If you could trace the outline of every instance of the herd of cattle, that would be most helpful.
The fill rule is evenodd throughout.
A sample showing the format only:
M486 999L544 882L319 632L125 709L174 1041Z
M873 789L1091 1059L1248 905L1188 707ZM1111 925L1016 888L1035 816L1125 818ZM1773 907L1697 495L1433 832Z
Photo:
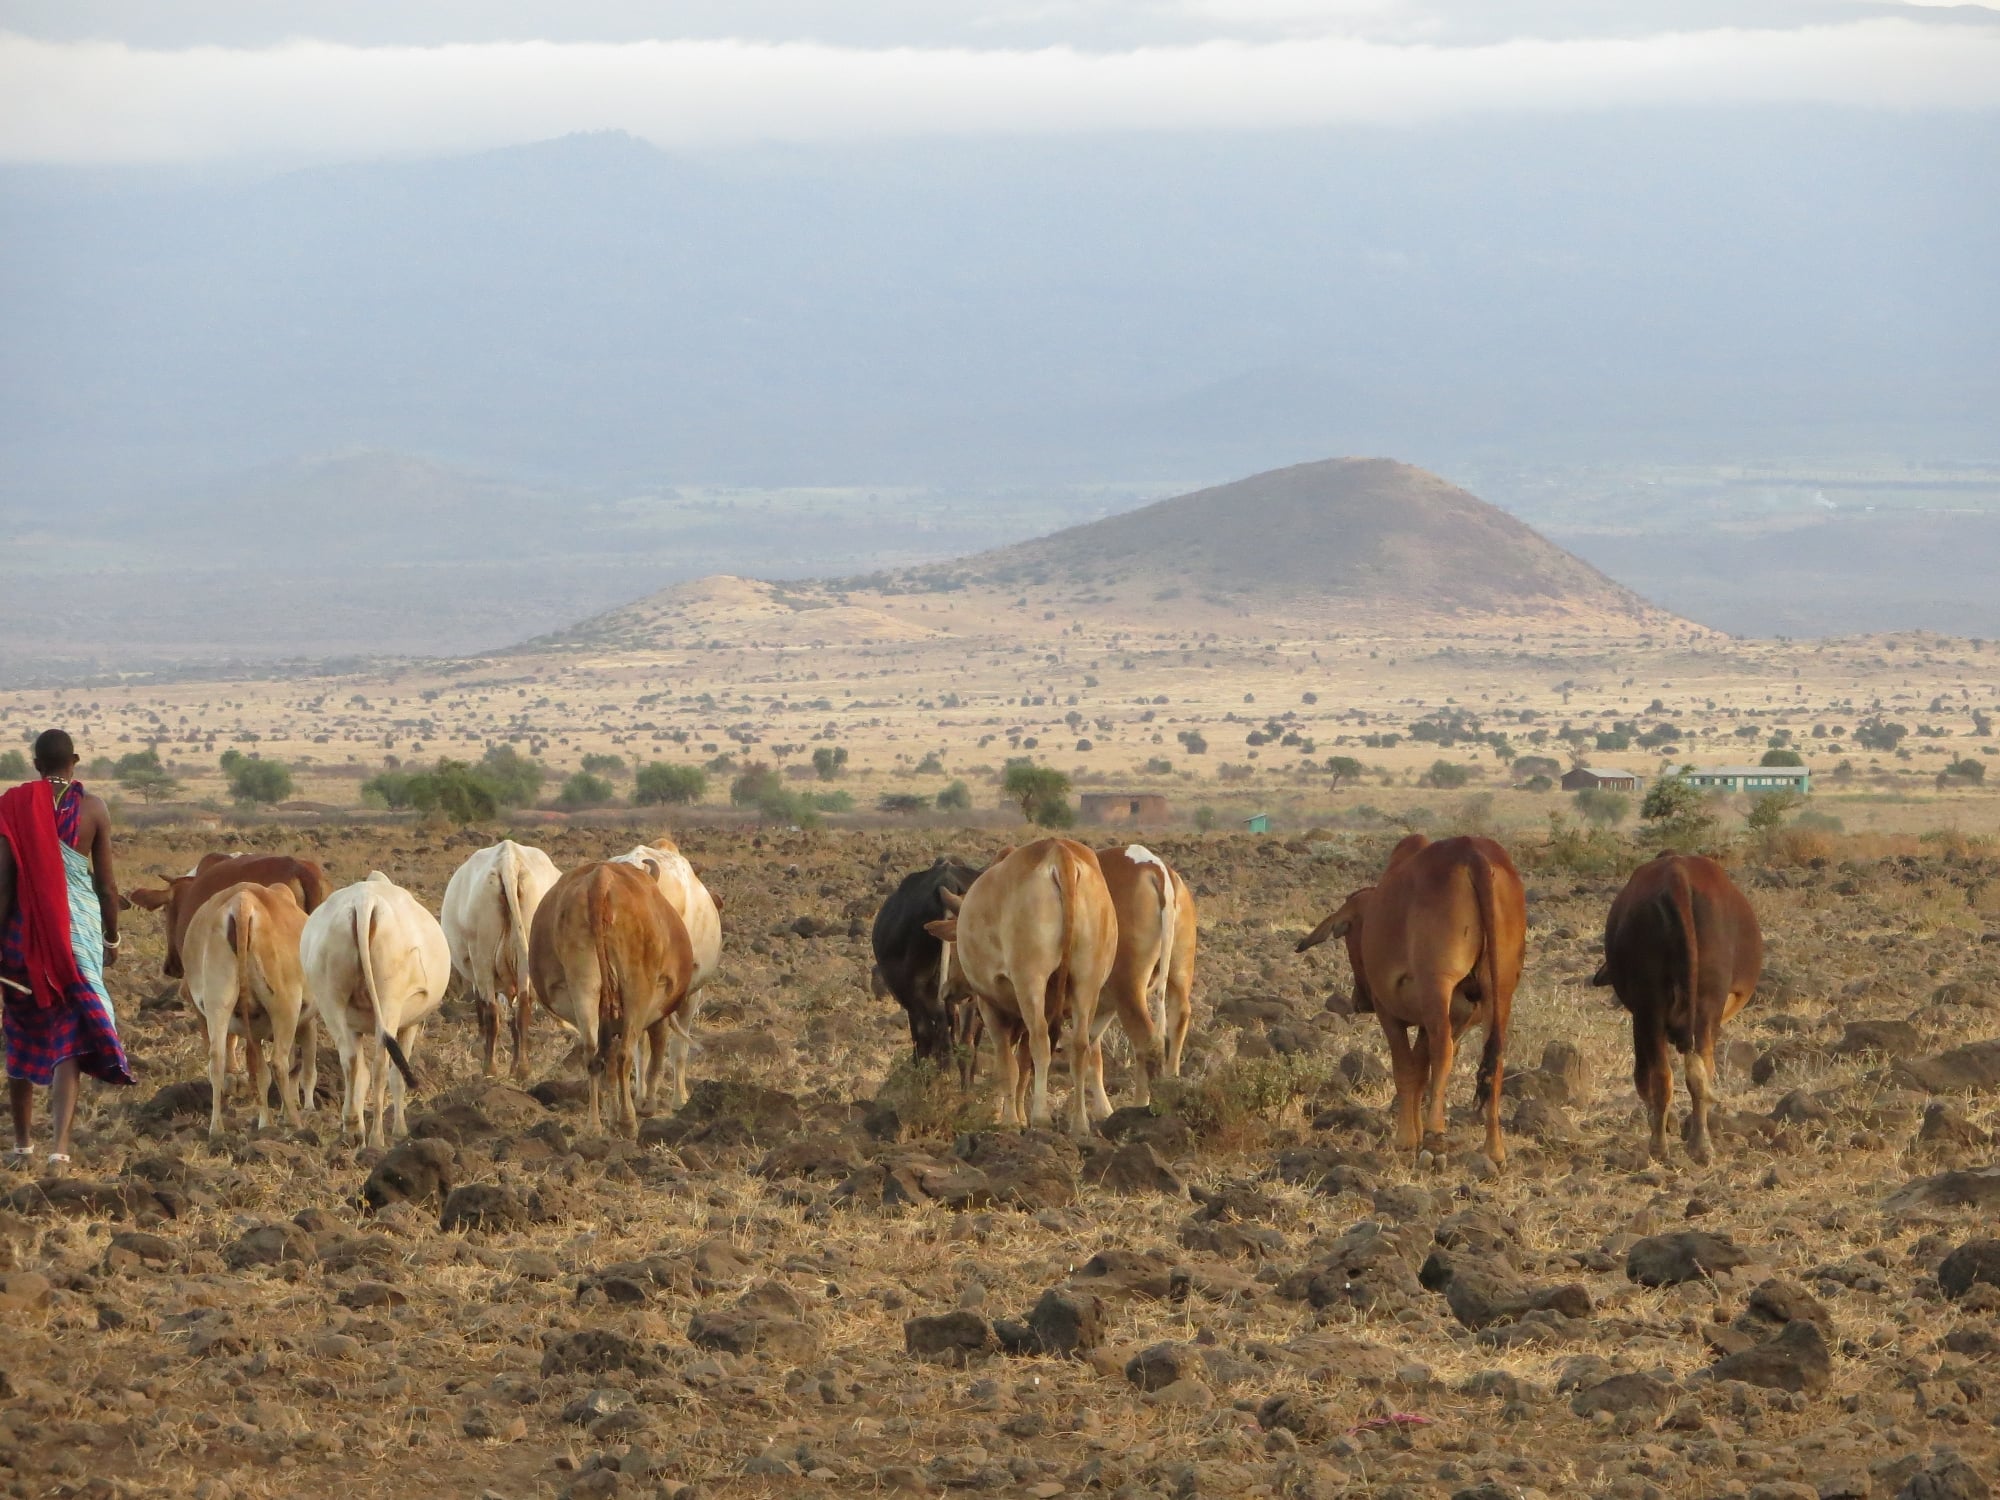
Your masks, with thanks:
M292 1124L314 1099L318 1024L332 1032L344 1075L343 1128L372 1145L386 1144L386 1109L401 1133L419 1033L456 979L476 1002L488 1076L496 1072L502 1006L511 1011L514 1077L527 1078L529 1018L537 1001L570 1032L589 1075L589 1128L600 1130L602 1090L626 1134L670 1070L672 1102L687 1100L686 1066L702 992L722 957L719 906L671 839L560 873L544 852L506 840L472 854L449 880L439 918L381 872L331 893L319 865L282 855L209 855L190 873L130 897L165 918L166 965L207 1030L213 1135L222 1131L232 1037L242 1037L261 1127L268 1127L271 1081ZM1198 923L1190 887L1160 856L1136 843L1099 850L1049 837L1005 852L983 869L946 856L904 878L876 915L872 987L906 1009L915 1055L970 1076L984 1035L992 1035L1002 1123L1049 1124L1052 1050L1063 1045L1072 1084L1068 1123L1080 1134L1112 1111L1103 1079L1103 1037L1115 1018L1133 1048L1135 1103L1146 1103L1158 1078L1179 1075L1189 1020ZM1378 882L1351 893L1297 948L1343 938L1353 971L1355 1008L1381 1020L1393 1062L1398 1148L1442 1156L1445 1090L1459 1037L1475 1023L1485 1030L1477 1081L1489 1159L1505 1161L1498 1110L1511 1001L1523 969L1527 911L1521 878L1503 847L1488 838L1409 836L1395 847ZM1637 870L1610 908L1597 984L1610 986L1631 1016L1637 1089L1649 1112L1653 1154L1665 1155L1673 1047L1681 1053L1691 1102L1687 1147L1698 1162L1709 1160L1707 1117L1718 1029L1747 1002L1761 975L1762 941L1752 908L1719 865L1703 857L1664 854Z

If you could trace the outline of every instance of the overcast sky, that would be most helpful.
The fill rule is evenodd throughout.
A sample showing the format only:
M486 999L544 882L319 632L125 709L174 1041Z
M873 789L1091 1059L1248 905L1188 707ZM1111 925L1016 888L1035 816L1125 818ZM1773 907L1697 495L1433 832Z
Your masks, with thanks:
M0 0L0 161L101 163L316 159L474 149L597 129L623 129L666 147L978 132L1275 127L1426 120L1484 111L1576 111L1636 104L1836 103L1911 110L2000 107L2000 2L1959 7L1852 0L1066 0L852 0L693 0L689 3L352 0L176 0Z

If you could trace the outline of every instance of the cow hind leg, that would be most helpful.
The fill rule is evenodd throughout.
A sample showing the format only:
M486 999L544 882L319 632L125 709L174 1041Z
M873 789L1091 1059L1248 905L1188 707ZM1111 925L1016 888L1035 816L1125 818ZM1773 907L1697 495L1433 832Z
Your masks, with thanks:
M316 1109L318 1048L318 1024L316 1014L310 1007L301 1012L297 1034L297 1043L300 1050L300 1065L294 1076L298 1090L299 1109L303 1112L310 1112Z
M1666 1117L1670 1106L1673 1083L1670 1055L1663 1027L1656 1020L1647 1025L1636 1014L1633 1021L1634 1085L1647 1111L1649 1124L1649 1150L1657 1160L1666 1156Z
M392 1064L387 1064L393 1074L389 1081L393 1091L394 1127L397 1134L407 1136L407 1083L400 1069L395 1069ZM406 1061L413 1063L421 1033L419 1026L413 1025L404 1028L396 1036Z
M295 1130L302 1127L294 1081L293 1052L297 1037L299 1017L275 1012L272 1017L273 1037L270 1050L280 1103L288 1123Z
M270 1060L268 1050L253 1033L247 1036L245 1042L247 1068L251 1078L256 1102L256 1126L261 1131L269 1129L271 1120L269 1105L270 1075Z
M1405 1025L1382 1015L1380 1019L1387 1040L1395 1086L1396 1142L1399 1151L1415 1151L1420 1144L1419 1108L1424 1072L1423 1064L1417 1056Z
M1150 1102L1153 1085L1166 1070L1165 1053L1161 1037L1163 1028L1156 1024L1148 995L1136 982L1106 987L1111 1006L1094 1021L1095 1041L1101 1040L1114 1011L1130 1042L1138 1065L1133 1083L1135 1104L1145 1105ZM1110 1104L1102 1088L1100 1047L1100 1069L1094 1102L1099 1106L1101 1116L1111 1113Z
M1477 1097L1484 1110L1486 1129L1485 1155L1497 1166L1504 1164L1506 1157L1500 1122L1500 1104L1504 1066L1504 1036L1497 1019L1489 1019L1477 1077Z
M208 1075L211 1086L211 1116L209 1135L211 1139L220 1138L224 1129L224 1107L228 1077L229 1048L226 1022L207 1026L209 1058Z
M1045 998L1050 976L1029 975L1016 979L1014 988L1020 1003L1021 1017L1032 1062L1032 1071L1027 1124L1037 1128L1047 1128L1053 1122L1049 1102L1049 1076L1052 1053ZM1080 1069L1081 1051L1071 1066L1077 1071L1075 1081L1080 1089L1082 1083Z
M530 1072L530 1055L529 1032L533 1008L531 996L524 989L513 996L512 1015L512 1077L518 1085L526 1085Z
M495 1077L498 1071L499 1000L497 994L491 997L475 991L473 998L481 1038L483 1054L483 1077Z
M1703 1166L1709 1165L1713 1158L1708 1119L1715 1074L1713 1059L1714 1040L1712 1034L1705 1037L1683 1057L1683 1063L1690 1100L1690 1126L1688 1148L1691 1159Z
M1446 1089L1456 1050L1447 1014L1434 1016L1432 1023L1423 1028L1428 1055L1425 1059L1427 1076L1424 1106L1424 1148L1440 1160L1444 1156L1446 1127Z

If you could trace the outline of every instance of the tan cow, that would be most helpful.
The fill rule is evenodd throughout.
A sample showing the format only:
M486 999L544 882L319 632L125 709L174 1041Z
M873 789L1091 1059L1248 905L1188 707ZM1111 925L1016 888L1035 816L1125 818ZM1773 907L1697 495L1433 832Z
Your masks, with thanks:
M292 887L304 912L311 914L326 898L328 887L322 868L315 862L282 855L212 853L204 856L188 874L169 878L164 888L144 887L127 892L133 906L163 912L165 947L163 973L170 978L183 978L184 964L182 951L185 929L195 914L216 892L246 882L268 885L283 884Z
M947 959L973 995L986 1030L993 1035L1001 1080L1002 1123L1021 1123L1019 1046L1024 1042L1032 1066L1032 1085L1026 1107L1027 1124L1049 1126L1048 1076L1053 1035L1065 1028L1072 1084L1071 1127L1077 1134L1089 1134L1092 1104L1086 1073L1099 996L1115 963L1118 939L1117 917L1096 854L1076 841L1050 837L1010 851L985 870L960 899L955 916L925 925L948 946Z
M496 1076L501 999L504 995L511 1007L514 1079L525 1083L529 1069L527 1034L533 1005L529 989L529 933L535 910L560 873L544 851L504 840L473 853L453 874L444 894L440 917L454 972L473 996L483 1041L485 1077Z
M1111 1110L1103 1085L1101 1039L1115 1010L1139 1062L1134 1103L1149 1104L1153 1082L1163 1074L1177 1077L1191 1015L1191 991L1197 927L1194 901L1182 878L1155 853L1136 842L1095 851L1117 916L1117 953L1105 992L1113 1005L1100 1008L1092 1041L1093 1105L1106 1114Z
M396 1133L407 1131L406 1089L418 1086L410 1060L425 1020L441 1005L450 983L452 962L440 923L416 898L378 871L334 893L307 918L299 947L308 990L339 1051L344 1081L343 1123L371 1145L385 1145L385 1106L392 1093Z
M663 1072L672 1069L671 1103L677 1108L688 1101L687 1070L694 1027L699 1020L703 987L719 971L722 935L718 904L670 836L662 835L654 845L640 845L613 860L646 869L685 925L691 948L693 971L687 1002L660 1029L660 1036L648 1031L634 1054L645 1081L641 1102L652 1104Z
M207 1028L212 1099L210 1138L222 1134L231 1036L243 1036L260 1129L269 1128L270 1073L275 1070L280 1098L288 1121L297 1129L302 1108L310 1108L316 1083L317 1021L305 999L299 942L308 917L289 886L239 883L211 896L187 923L181 948L185 964L184 984ZM303 1062L295 1078L293 1067L294 1042L303 1047Z
M1505 1038L1525 951L1525 897L1519 876L1505 850L1488 838L1458 837L1435 843L1414 833L1396 845L1381 881L1366 893L1357 892L1298 944L1298 952L1346 932L1361 918L1361 977L1389 1042L1397 1093L1397 1143L1404 1150L1425 1149L1441 1160L1444 1150L1445 1090L1458 1036L1472 1024L1483 1024L1487 1033L1477 1081L1486 1117L1486 1154L1497 1166L1506 1160L1499 1119ZM1419 1134L1419 1103L1424 1107L1424 1130ZM1411 1026L1419 1031L1414 1047L1409 1036Z
M542 901L531 929L530 970L534 992L543 1005L577 1032L589 1074L589 1129L601 1132L600 1093L608 1075L620 1129L635 1136L638 1125L632 1074L636 1045L642 1033L667 1026L686 1002L694 968L686 926L645 870L630 864L607 861L584 865L565 874Z

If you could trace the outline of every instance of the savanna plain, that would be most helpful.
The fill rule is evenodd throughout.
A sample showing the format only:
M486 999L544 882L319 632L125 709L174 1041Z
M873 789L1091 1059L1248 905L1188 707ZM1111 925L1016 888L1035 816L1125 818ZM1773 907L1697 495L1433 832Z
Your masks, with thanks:
M2000 864L1985 787L1938 772L1987 748L1994 653L1968 640L1739 643L1672 622L1393 634L1228 625L1228 605L1197 600L1163 640L998 598L982 632L917 635L924 615L970 603L915 594L813 599L725 581L667 600L678 640L602 641L336 678L111 685L10 695L8 731L66 721L90 758L155 744L179 801L120 796L122 881L150 884L217 846L291 850L323 861L337 884L383 869L435 909L459 860L506 831L572 866L671 828L724 907L725 960L702 1021L690 1105L647 1118L637 1141L586 1136L580 1079L540 1017L529 1090L481 1077L470 1001L451 999L424 1034L409 1142L385 1155L340 1141L332 1051L306 1129L255 1130L244 1096L212 1142L198 1026L165 979L157 920L133 910L113 985L140 1086L86 1091L74 1176L13 1176L0 1220L11 1494L652 1496L835 1492L1335 1496L1977 1496L2000 1463L2000 1252L1988 1238L2000 1190ZM898 877L948 850L981 861L1028 834L995 785L1009 754L1061 765L1077 785L1166 792L1173 824L1141 835L1185 873L1201 908L1194 1027L1183 1079L1088 1140L996 1129L989 1093L911 1066L902 1012L868 993L869 922ZM1770 953L1758 995L1727 1032L1715 1164L1647 1158L1623 1014L1590 980L1608 902L1657 834L1635 821L1589 827L1561 792L1530 791L1505 751L1631 766L1739 761L1794 743L1820 779L1806 809L1752 833L1740 799L1714 803L1708 832L1760 913ZM1350 1012L1345 957L1291 949L1409 826L1497 832L1527 876L1531 932L1508 1052L1508 1164L1495 1174L1478 1154L1469 1063L1452 1079L1453 1153L1425 1170L1393 1149L1379 1024ZM547 760L556 784L589 754L729 766L694 806L612 807L526 810L470 828L358 805L366 778L507 742ZM829 782L855 808L807 829L724 804L730 771L768 759L798 772L824 744L850 751ZM304 797L256 814L226 807L220 749L288 760ZM881 796L967 782L970 811L886 814ZM1855 744L1870 720L1905 728L1895 750ZM1273 816L1271 836L1226 831L1253 810ZM1112 1101L1130 1101L1114 1040Z

